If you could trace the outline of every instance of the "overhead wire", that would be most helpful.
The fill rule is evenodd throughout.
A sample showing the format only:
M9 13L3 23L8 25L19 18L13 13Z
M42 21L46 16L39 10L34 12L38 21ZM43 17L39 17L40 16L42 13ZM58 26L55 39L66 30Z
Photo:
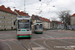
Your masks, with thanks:
M39 11L38 14L42 13L45 8L49 5L51 4L49 3L53 0L47 1L46 6L44 6L44 9L40 9L43 7L43 3L42 0L40 2L40 6L37 10ZM24 11L27 11L25 9L27 8L25 6L28 5L33 4L38 2L36 2L30 3L25 5L26 2L25 1L25 0L23 1L25 2L24 5ZM17 8L23 10L20 8L19 7L14 0L14 3L16 6L12 8L16 8L17 6ZM8 1L9 0L7 0L7 1ZM6 1L5 0L5 2L6 2ZM50 9L50 8L49 7L49 9Z
M25 5L30 5L38 2L34 2L32 3L27 4ZM8 1L9 0L2 2L3 3ZM15 5L17 5L15 2L14 0ZM24 2L26 3L25 0ZM19 8L18 5L17 7ZM1 4L1 3L0 2L0 4ZM16 8L16 7L15 6L15 8Z
M42 11L43 13L43 11L49 4L50 6L50 2L53 0L51 0L47 2L46 5L45 7L44 5L44 9L41 9L41 7L39 7L39 15ZM42 6L42 5L41 4L41 6ZM50 8L49 7L49 9L50 9Z

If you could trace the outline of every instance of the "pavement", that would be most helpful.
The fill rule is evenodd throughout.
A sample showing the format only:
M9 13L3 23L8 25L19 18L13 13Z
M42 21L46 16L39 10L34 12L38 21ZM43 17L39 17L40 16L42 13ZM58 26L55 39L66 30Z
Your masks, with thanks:
M16 31L0 31L0 50L75 50L75 32L74 31L66 30L47 30L42 33L44 34L38 34L32 33L32 38L30 39L22 39L18 40L16 36Z

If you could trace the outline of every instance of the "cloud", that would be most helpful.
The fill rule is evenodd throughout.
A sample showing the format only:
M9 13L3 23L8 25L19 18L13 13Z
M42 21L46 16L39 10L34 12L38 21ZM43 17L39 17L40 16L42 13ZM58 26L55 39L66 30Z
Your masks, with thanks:
M58 19L58 14L55 14L58 12L64 10L71 10L71 14L75 13L75 7L74 3L75 5L75 0L51 0L53 1L49 0L41 0L41 2L38 0L25 0L25 2L26 12L30 14L30 15L34 14L48 18L48 19L53 17L56 18L57 18L58 21L59 17ZM5 5L7 7L11 7L12 11L13 10L15 9L12 7L16 7L16 9L23 11L24 11L24 0L0 0L0 5ZM54 6L56 7L53 7ZM39 13L40 12L42 13ZM54 16L55 16L56 17L54 17Z

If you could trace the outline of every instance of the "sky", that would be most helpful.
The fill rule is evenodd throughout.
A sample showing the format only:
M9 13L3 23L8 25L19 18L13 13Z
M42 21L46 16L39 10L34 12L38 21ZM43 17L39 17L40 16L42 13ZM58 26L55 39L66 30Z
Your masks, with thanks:
M25 12L29 14L31 17L32 14L40 16L51 20L52 22L52 20L56 20L60 21L58 14L60 11L69 10L70 10L70 13L71 15L75 13L75 0L40 0L42 1L36 0L0 0L0 6L3 5L5 5L5 7L10 7L12 11L13 10L14 12L14 9L20 10L20 11L24 11L25 10ZM24 5L25 3L25 7ZM25 2L24 3L24 1L25 1ZM14 8L14 7L15 7L16 8ZM24 9L24 8L25 8L26 9Z

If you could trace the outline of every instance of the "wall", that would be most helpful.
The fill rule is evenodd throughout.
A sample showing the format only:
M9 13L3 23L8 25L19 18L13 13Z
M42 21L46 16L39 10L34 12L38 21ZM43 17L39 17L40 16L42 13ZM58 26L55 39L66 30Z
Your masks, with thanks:
M71 25L75 25L75 17L71 17Z
M46 29L50 29L50 22L45 22L44 20L43 24L43 28Z
M16 19L17 15L12 14L7 12L1 11L0 12L0 29L11 29L12 26L14 30L14 28L16 28L14 24L13 26L13 24Z

